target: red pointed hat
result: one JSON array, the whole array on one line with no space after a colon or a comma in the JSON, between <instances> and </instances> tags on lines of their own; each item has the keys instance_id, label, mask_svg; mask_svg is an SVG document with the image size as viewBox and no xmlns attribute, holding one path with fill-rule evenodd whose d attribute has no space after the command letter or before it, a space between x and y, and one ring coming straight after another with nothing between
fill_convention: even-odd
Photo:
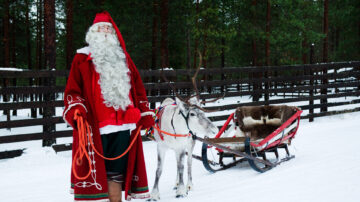
<instances>
[{"instance_id":1,"label":"red pointed hat","mask_svg":"<svg viewBox=\"0 0 360 202\"><path fill-rule=\"evenodd\" d=\"M122 48L125 53L126 51L125 43L121 34L117 26L113 20L110 15L107 11L104 11L100 13L97 13L93 22L93 25L97 23L104 22L111 23L116 32L119 41Z\"/></svg>"}]
</instances>

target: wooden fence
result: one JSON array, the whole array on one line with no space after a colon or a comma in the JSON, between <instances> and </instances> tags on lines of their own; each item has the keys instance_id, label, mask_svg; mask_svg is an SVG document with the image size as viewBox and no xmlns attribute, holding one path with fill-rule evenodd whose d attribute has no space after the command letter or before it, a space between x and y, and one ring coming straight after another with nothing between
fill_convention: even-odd
<instances>
[{"instance_id":1,"label":"wooden fence","mask_svg":"<svg viewBox=\"0 0 360 202\"><path fill-rule=\"evenodd\" d=\"M210 109L229 110L223 115L210 115L211 121L221 121L226 120L228 116L236 107L246 105L295 104L302 108L305 112L302 118L312 120L317 117L356 111L360 111L360 108L353 105L360 103L360 61L346 62L319 64L284 66L250 67L234 67L210 69L203 69L199 71L197 86L201 91L201 99L208 99L223 96L227 99L232 96L233 103L204 108ZM55 109L63 106L63 93L68 71L0 71L0 81L2 80L0 91L1 100L0 108L7 116L6 120L0 119L0 131L6 129L39 125L43 126L43 131L34 133L30 131L25 134L0 135L0 144L37 140L43 140L43 147L56 144L56 138L69 137L73 134L71 128L57 131L55 125L64 123L61 116L55 116ZM139 70L148 94L148 98L152 106L168 97L173 97L174 93L167 83L163 82L161 74L165 75L174 85L180 95L188 95L192 88L190 79L194 71L182 70ZM28 109L32 118L11 120L11 113L15 114L16 110ZM344 106L348 105L345 110L335 110L334 107ZM237 102L249 97L246 101ZM43 117L36 117L39 113Z\"/></svg>"}]
</instances>

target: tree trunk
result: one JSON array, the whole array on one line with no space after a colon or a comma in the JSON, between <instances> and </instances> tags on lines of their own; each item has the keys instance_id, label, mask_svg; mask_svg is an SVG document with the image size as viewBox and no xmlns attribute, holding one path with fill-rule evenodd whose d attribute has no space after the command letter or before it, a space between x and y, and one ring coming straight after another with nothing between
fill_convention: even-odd
<instances>
[{"instance_id":1,"label":"tree trunk","mask_svg":"<svg viewBox=\"0 0 360 202\"><path fill-rule=\"evenodd\" d=\"M153 17L152 36L152 54L151 69L153 69L153 70L157 68L158 48L158 25L159 11L159 7L158 0L153 0ZM151 90L148 95L150 95L154 96L157 94L157 90ZM153 83L157 82L157 79L154 75L151 80ZM151 103L150 104L150 108L155 109L155 102Z\"/></svg>"},{"instance_id":2,"label":"tree trunk","mask_svg":"<svg viewBox=\"0 0 360 202\"><path fill-rule=\"evenodd\" d=\"M305 64L307 63L307 55L305 50L307 50L307 39L304 37L302 41L302 63Z\"/></svg>"},{"instance_id":3,"label":"tree trunk","mask_svg":"<svg viewBox=\"0 0 360 202\"><path fill-rule=\"evenodd\" d=\"M3 41L4 45L4 65L5 67L9 67L10 65L10 49L9 28L10 21L9 6L9 2L8 0L4 0L4 19L3 23L4 29ZM3 79L3 87L7 87L9 84L9 80L7 79ZM10 120L10 115L9 110L4 110L4 115L7 115L7 119ZM7 95L5 93L3 96L3 101L6 102L9 100Z\"/></svg>"},{"instance_id":4,"label":"tree trunk","mask_svg":"<svg viewBox=\"0 0 360 202\"><path fill-rule=\"evenodd\" d=\"M56 48L55 41L56 37L55 26L55 0L45 0L44 3L44 41L45 63L45 68L49 70L56 69ZM45 137L43 140L43 146L50 146L56 142L56 138L50 138L45 136L50 135L55 131L55 124L46 124L42 126ZM49 118L53 116L55 111L54 107L44 107L44 119ZM44 101L47 102L55 100L55 97L53 93L48 94L44 95ZM55 85L55 78L47 78L45 85L50 87Z\"/></svg>"},{"instance_id":5,"label":"tree trunk","mask_svg":"<svg viewBox=\"0 0 360 202\"><path fill-rule=\"evenodd\" d=\"M195 39L194 51L193 68L194 69L196 69L197 65L198 49L199 43L199 39L197 36ZM200 11L199 0L197 0L196 3L196 16L195 29L199 29L199 18L198 18Z\"/></svg>"},{"instance_id":6,"label":"tree trunk","mask_svg":"<svg viewBox=\"0 0 360 202\"><path fill-rule=\"evenodd\" d=\"M158 9L158 0L153 0L153 18L152 35L152 60L151 69L156 69L157 63L157 50L158 32L158 18L159 14Z\"/></svg>"},{"instance_id":7,"label":"tree trunk","mask_svg":"<svg viewBox=\"0 0 360 202\"><path fill-rule=\"evenodd\" d=\"M336 28L335 35L335 51L338 51L339 49L340 34L340 28ZM360 47L359 45L358 47ZM359 37L360 39L360 36Z\"/></svg>"},{"instance_id":8,"label":"tree trunk","mask_svg":"<svg viewBox=\"0 0 360 202\"><path fill-rule=\"evenodd\" d=\"M167 0L161 0L161 8L160 6L161 14L161 66L162 68L169 67L169 60L168 41L168 29L167 31L168 25L168 5L169 1Z\"/></svg>"},{"instance_id":9,"label":"tree trunk","mask_svg":"<svg viewBox=\"0 0 360 202\"><path fill-rule=\"evenodd\" d=\"M17 21L16 19L17 11L16 13L17 6L17 2L15 1L17 0L13 1L14 6L13 7L13 12L11 16L10 14L10 18L12 22L10 25L11 39L10 38L11 44L10 43L11 60L11 65L12 67L16 67L17 66L16 57L16 25Z\"/></svg>"},{"instance_id":10,"label":"tree trunk","mask_svg":"<svg viewBox=\"0 0 360 202\"><path fill-rule=\"evenodd\" d=\"M266 45L265 49L266 59L266 66L269 66L270 64L270 29L271 13L271 1L269 0L267 0L267 7L266 24Z\"/></svg>"},{"instance_id":11,"label":"tree trunk","mask_svg":"<svg viewBox=\"0 0 360 202\"><path fill-rule=\"evenodd\" d=\"M25 0L26 12L26 35L27 53L27 61L28 69L33 69L32 65L31 50L31 41L30 28L30 24L29 15L30 9L29 0ZM30 85L32 85L31 83Z\"/></svg>"},{"instance_id":12,"label":"tree trunk","mask_svg":"<svg viewBox=\"0 0 360 202\"><path fill-rule=\"evenodd\" d=\"M324 0L324 7L323 26L323 33L325 36L324 40L323 41L323 61L324 63L328 62L328 0ZM327 93L327 88L321 89L321 95L326 95ZM327 111L327 107L326 106L322 106L320 110L321 112L325 112ZM322 104L327 104L327 99L325 98L323 99L321 99L320 102ZM327 79L323 79L322 82L323 84L327 84L328 82L328 80ZM323 71L323 74L327 74L327 70L325 68Z\"/></svg>"},{"instance_id":13,"label":"tree trunk","mask_svg":"<svg viewBox=\"0 0 360 202\"><path fill-rule=\"evenodd\" d=\"M10 47L9 30L9 26L10 22L9 15L9 2L8 0L4 0L4 23L3 21L4 31L3 41L4 45L4 63L5 67L9 67L10 65Z\"/></svg>"},{"instance_id":14,"label":"tree trunk","mask_svg":"<svg viewBox=\"0 0 360 202\"><path fill-rule=\"evenodd\" d=\"M257 52L256 37L254 36L252 36L252 58L253 58L252 60L253 66L257 66ZM253 22L252 23L253 29L256 25L256 9L257 1L255 0L252 1L252 6L255 7L253 12L252 15L253 19L252 20Z\"/></svg>"},{"instance_id":15,"label":"tree trunk","mask_svg":"<svg viewBox=\"0 0 360 202\"><path fill-rule=\"evenodd\" d=\"M70 69L73 55L73 1L71 0L66 0L66 67L68 70Z\"/></svg>"},{"instance_id":16,"label":"tree trunk","mask_svg":"<svg viewBox=\"0 0 360 202\"><path fill-rule=\"evenodd\" d=\"M266 24L266 44L265 48L266 62L266 66L269 66L270 64L270 31L271 13L271 1L269 0L267 0L267 7ZM266 81L265 84L265 90L269 90L269 85L270 85L268 81ZM265 92L265 101L267 101L269 100L269 96L268 92ZM269 77L269 73L267 70L265 73L265 77L266 79Z\"/></svg>"},{"instance_id":17,"label":"tree trunk","mask_svg":"<svg viewBox=\"0 0 360 202\"><path fill-rule=\"evenodd\" d=\"M36 63L35 67L37 70L41 70L42 68L42 34L43 36L42 29L43 31L42 24L42 20L43 16L42 11L42 0L38 0L37 3L37 28L36 45Z\"/></svg>"},{"instance_id":18,"label":"tree trunk","mask_svg":"<svg viewBox=\"0 0 360 202\"><path fill-rule=\"evenodd\" d=\"M257 47L256 36L253 35L252 38L252 48L253 66L257 66L258 65L257 60ZM256 11L257 1L255 0L252 1L252 6L254 7L252 15L253 19L252 20L253 27L256 27L257 21ZM254 95L253 93L253 101L259 101L260 97L260 95L259 93L255 93ZM253 83L253 90L258 90L262 87L259 86L259 83ZM251 75L255 78L261 78L261 73L254 73Z\"/></svg>"},{"instance_id":19,"label":"tree trunk","mask_svg":"<svg viewBox=\"0 0 360 202\"><path fill-rule=\"evenodd\" d=\"M328 0L324 0L324 8L323 25L323 33L325 36L324 40L323 41L323 62L328 62Z\"/></svg>"},{"instance_id":20,"label":"tree trunk","mask_svg":"<svg viewBox=\"0 0 360 202\"><path fill-rule=\"evenodd\" d=\"M186 65L187 63L187 69L190 70L191 68L191 41L190 32L189 28L187 28L186 33L187 50L187 60Z\"/></svg>"},{"instance_id":21,"label":"tree trunk","mask_svg":"<svg viewBox=\"0 0 360 202\"><path fill-rule=\"evenodd\" d=\"M221 39L221 46L222 44L221 53L221 68L224 68L225 66L225 44L226 46L225 42L225 38L223 36ZM224 76L222 73L222 80L224 80Z\"/></svg>"},{"instance_id":22,"label":"tree trunk","mask_svg":"<svg viewBox=\"0 0 360 202\"><path fill-rule=\"evenodd\" d=\"M11 55L12 55L11 59L12 67L16 68L17 67L16 46L16 30L17 18L16 20L17 14L17 8L18 10L17 4L17 0L14 0L13 3L13 12L11 16L10 16L12 23L10 24L11 36ZM13 94L13 97L12 102L17 102L18 100L18 96L15 94ZM12 83L13 86L16 86L16 78L13 78ZM15 116L17 115L17 111L16 109L12 111L12 115Z\"/></svg>"},{"instance_id":23,"label":"tree trunk","mask_svg":"<svg viewBox=\"0 0 360 202\"><path fill-rule=\"evenodd\" d=\"M203 44L202 59L202 65L205 70L207 67L207 58L206 60L207 54L207 34L205 33L203 37ZM205 74L204 75L205 77ZM206 81L206 78L205 79Z\"/></svg>"},{"instance_id":24,"label":"tree trunk","mask_svg":"<svg viewBox=\"0 0 360 202\"><path fill-rule=\"evenodd\" d=\"M221 49L221 65L220 65L222 69L223 70L225 66L225 39L223 36L221 39L222 48ZM225 79L225 75L222 70L221 77L221 81L224 81ZM223 93L225 91L226 87L226 85L222 86L221 87L221 92ZM239 91L239 87L240 87L238 84L238 89Z\"/></svg>"},{"instance_id":25,"label":"tree trunk","mask_svg":"<svg viewBox=\"0 0 360 202\"><path fill-rule=\"evenodd\" d=\"M45 61L45 68L50 70L52 69L56 69L56 50L55 41L56 37L55 26L55 0L45 0L44 3L44 41Z\"/></svg>"},{"instance_id":26,"label":"tree trunk","mask_svg":"<svg viewBox=\"0 0 360 202\"><path fill-rule=\"evenodd\" d=\"M36 30L37 28L36 34L37 32L36 41L36 55L35 68L36 70L40 70L43 69L43 48L42 44L43 40L43 23L42 25L43 19L43 0L37 0L37 21ZM42 80L41 78L37 78L36 80L35 78L35 85L39 85L38 86L42 85ZM36 97L37 97L36 100L41 101L42 101L43 95L41 94L37 94ZM39 108L39 114L43 115L43 111L42 108Z\"/></svg>"},{"instance_id":27,"label":"tree trunk","mask_svg":"<svg viewBox=\"0 0 360 202\"><path fill-rule=\"evenodd\" d=\"M29 0L25 0L26 14L26 35L27 57L28 69L31 70L33 69L32 63L31 52L31 41L30 28L30 24L29 15L30 9ZM31 116L32 118L36 118L36 108L31 108ZM30 86L33 86L34 84L34 78L29 78L29 82ZM32 103L35 99L35 95L34 94L30 94L30 100Z\"/></svg>"}]
</instances>

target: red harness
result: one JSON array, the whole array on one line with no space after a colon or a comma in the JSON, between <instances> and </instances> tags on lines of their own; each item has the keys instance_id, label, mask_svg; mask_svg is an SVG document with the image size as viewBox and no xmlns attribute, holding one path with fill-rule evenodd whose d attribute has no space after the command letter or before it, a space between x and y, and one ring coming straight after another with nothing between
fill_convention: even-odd
<instances>
[{"instance_id":1,"label":"red harness","mask_svg":"<svg viewBox=\"0 0 360 202\"><path fill-rule=\"evenodd\" d=\"M155 114L156 112L155 119L155 125L153 127L157 130L160 137L162 141L164 141L164 137L163 134L175 137L188 137L192 135L190 134L174 134L164 131L160 129L161 127L161 117L163 113L166 106L170 106L169 105L165 105L165 106L157 108ZM171 104L174 105L176 105L176 103ZM153 131L152 132L153 134Z\"/></svg>"}]
</instances>

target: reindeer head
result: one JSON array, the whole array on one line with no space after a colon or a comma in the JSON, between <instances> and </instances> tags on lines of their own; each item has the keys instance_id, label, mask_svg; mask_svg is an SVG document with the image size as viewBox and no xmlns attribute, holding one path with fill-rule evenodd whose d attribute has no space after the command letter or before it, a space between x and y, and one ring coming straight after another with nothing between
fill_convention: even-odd
<instances>
[{"instance_id":1,"label":"reindeer head","mask_svg":"<svg viewBox=\"0 0 360 202\"><path fill-rule=\"evenodd\" d=\"M206 136L213 136L217 134L218 130L218 129L205 115L204 111L201 110L200 103L196 98L192 98L187 101L188 102L183 102L182 100L177 97L176 98L176 103L179 109L179 113L183 116L187 123L187 127L195 134L199 135L200 134Z\"/></svg>"}]
</instances>

